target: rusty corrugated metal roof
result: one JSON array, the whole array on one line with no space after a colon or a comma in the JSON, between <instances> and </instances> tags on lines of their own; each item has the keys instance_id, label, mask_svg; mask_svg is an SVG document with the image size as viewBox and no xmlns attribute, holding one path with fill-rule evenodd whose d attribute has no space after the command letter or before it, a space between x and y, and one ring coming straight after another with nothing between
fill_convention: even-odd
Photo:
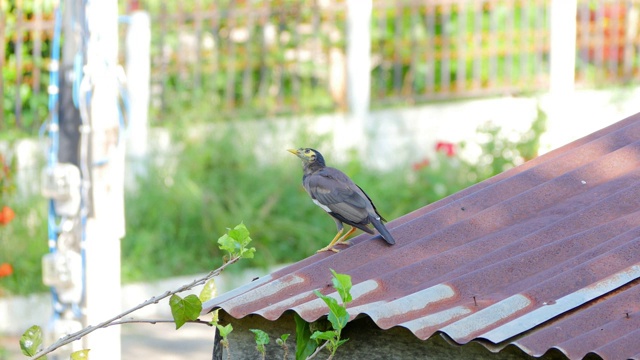
<instances>
[{"instance_id":1,"label":"rusty corrugated metal roof","mask_svg":"<svg viewBox=\"0 0 640 360\"><path fill-rule=\"evenodd\" d=\"M592 352L607 359L640 358L640 113L620 122L391 222L388 227L398 243L391 247L365 233L352 240L353 245L336 254L328 252L315 255L207 302L205 312L220 308L237 319L254 313L270 320L277 320L285 311L292 310L309 322L327 314L326 305L312 293L316 289L336 297L331 286L329 268L353 276L353 300L348 309L352 317L366 314L382 329L398 326L407 328L421 340L441 331L460 345L475 340L496 351L512 343L531 355L540 356L554 347L572 359L579 359Z\"/></svg>"}]
</instances>

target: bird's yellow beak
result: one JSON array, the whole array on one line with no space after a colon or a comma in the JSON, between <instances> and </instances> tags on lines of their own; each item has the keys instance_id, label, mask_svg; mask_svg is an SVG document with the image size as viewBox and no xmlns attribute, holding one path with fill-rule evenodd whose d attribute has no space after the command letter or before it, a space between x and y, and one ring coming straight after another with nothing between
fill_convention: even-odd
<instances>
[{"instance_id":1,"label":"bird's yellow beak","mask_svg":"<svg viewBox=\"0 0 640 360\"><path fill-rule=\"evenodd\" d=\"M297 149L287 149L287 151L297 156L299 155L299 153Z\"/></svg>"}]
</instances>

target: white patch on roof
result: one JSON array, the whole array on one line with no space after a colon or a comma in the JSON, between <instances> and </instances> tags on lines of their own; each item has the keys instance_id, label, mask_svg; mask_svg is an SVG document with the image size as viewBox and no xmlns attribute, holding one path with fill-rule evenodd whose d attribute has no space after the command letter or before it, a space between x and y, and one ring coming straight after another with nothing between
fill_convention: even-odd
<instances>
[{"instance_id":1,"label":"white patch on roof","mask_svg":"<svg viewBox=\"0 0 640 360\"><path fill-rule=\"evenodd\" d=\"M490 327L494 324L499 322L532 305L532 301L527 297L521 294L517 294L485 308L456 322L442 328L441 330L452 338L456 340L465 338L483 329Z\"/></svg>"},{"instance_id":2,"label":"white patch on roof","mask_svg":"<svg viewBox=\"0 0 640 360\"><path fill-rule=\"evenodd\" d=\"M541 307L530 312L518 318L479 336L495 343L501 342L536 326L559 315L620 287L640 277L640 265L634 265L622 271L612 275L586 287L578 290L559 299L552 303L544 303Z\"/></svg>"}]
</instances>

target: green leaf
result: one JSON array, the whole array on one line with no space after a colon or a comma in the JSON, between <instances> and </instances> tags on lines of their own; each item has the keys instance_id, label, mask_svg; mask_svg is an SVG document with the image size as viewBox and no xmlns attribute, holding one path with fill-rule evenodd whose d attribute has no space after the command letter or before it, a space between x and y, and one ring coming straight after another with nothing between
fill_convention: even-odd
<instances>
[{"instance_id":1,"label":"green leaf","mask_svg":"<svg viewBox=\"0 0 640 360\"><path fill-rule=\"evenodd\" d=\"M317 289L313 292L319 297L326 303L329 308L328 320L330 321L334 330L340 330L344 328L349 320L349 315L345 307L338 304L337 300L329 296L323 295Z\"/></svg>"},{"instance_id":2,"label":"green leaf","mask_svg":"<svg viewBox=\"0 0 640 360\"><path fill-rule=\"evenodd\" d=\"M352 286L351 278L349 275L336 273L333 269L329 269L333 275L332 282L334 287L337 291L341 298L343 303L344 304L348 303L352 301L352 297L350 293Z\"/></svg>"},{"instance_id":3,"label":"green leaf","mask_svg":"<svg viewBox=\"0 0 640 360\"><path fill-rule=\"evenodd\" d=\"M270 341L269 337L267 333L259 329L251 329L249 330L255 334L255 340L257 345L265 345L269 343Z\"/></svg>"},{"instance_id":4,"label":"green leaf","mask_svg":"<svg viewBox=\"0 0 640 360\"><path fill-rule=\"evenodd\" d=\"M338 335L336 331L330 330L328 331L317 331L312 334L310 338L314 340L323 340L327 341L335 339Z\"/></svg>"},{"instance_id":5,"label":"green leaf","mask_svg":"<svg viewBox=\"0 0 640 360\"><path fill-rule=\"evenodd\" d=\"M329 313L328 318L332 325L335 330L342 330L347 324L349 320L349 315L345 308L340 305Z\"/></svg>"},{"instance_id":6,"label":"green leaf","mask_svg":"<svg viewBox=\"0 0 640 360\"><path fill-rule=\"evenodd\" d=\"M32 326L24 332L20 339L20 345L22 353L27 356L34 356L42 344L42 330L38 325Z\"/></svg>"},{"instance_id":7,"label":"green leaf","mask_svg":"<svg viewBox=\"0 0 640 360\"><path fill-rule=\"evenodd\" d=\"M265 345L269 343L270 341L269 337L267 333L261 330L257 329L251 329L249 330L255 334L256 349L262 354L264 359L265 351L266 353Z\"/></svg>"},{"instance_id":8,"label":"green leaf","mask_svg":"<svg viewBox=\"0 0 640 360\"><path fill-rule=\"evenodd\" d=\"M253 258L256 250L254 247L250 247L252 248L247 248L242 251L241 253L241 257L251 259L249 258Z\"/></svg>"},{"instance_id":9,"label":"green leaf","mask_svg":"<svg viewBox=\"0 0 640 360\"><path fill-rule=\"evenodd\" d=\"M219 247L223 250L229 252L233 257L238 256L245 258L254 258L255 248L247 248L247 246L252 240L249 235L249 231L243 223L241 223L234 228L229 230L227 234L221 236L218 240Z\"/></svg>"},{"instance_id":10,"label":"green leaf","mask_svg":"<svg viewBox=\"0 0 640 360\"><path fill-rule=\"evenodd\" d=\"M338 347L347 342L350 339L341 339L341 340L337 342L335 347L337 348Z\"/></svg>"},{"instance_id":11,"label":"green leaf","mask_svg":"<svg viewBox=\"0 0 640 360\"><path fill-rule=\"evenodd\" d=\"M89 359L89 353L90 349L84 349L82 350L76 351L71 354L70 357L71 360L85 360Z\"/></svg>"},{"instance_id":12,"label":"green leaf","mask_svg":"<svg viewBox=\"0 0 640 360\"><path fill-rule=\"evenodd\" d=\"M316 341L310 339L311 335L310 324L303 319L296 313L294 313L294 318L296 325L296 360L303 360L310 356L314 352L318 345Z\"/></svg>"},{"instance_id":13,"label":"green leaf","mask_svg":"<svg viewBox=\"0 0 640 360\"><path fill-rule=\"evenodd\" d=\"M219 315L218 317L219 312L219 309L217 309L212 312L212 318L210 322L211 325L214 326L218 325Z\"/></svg>"},{"instance_id":14,"label":"green leaf","mask_svg":"<svg viewBox=\"0 0 640 360\"><path fill-rule=\"evenodd\" d=\"M240 250L239 245L234 239L227 234L224 234L218 239L218 243L221 250L229 252L230 254L234 254Z\"/></svg>"},{"instance_id":15,"label":"green leaf","mask_svg":"<svg viewBox=\"0 0 640 360\"><path fill-rule=\"evenodd\" d=\"M243 222L242 222L233 229L229 231L229 235L230 237L244 245L248 244L251 241L250 234Z\"/></svg>"},{"instance_id":16,"label":"green leaf","mask_svg":"<svg viewBox=\"0 0 640 360\"><path fill-rule=\"evenodd\" d=\"M201 291L199 297L200 301L203 303L215 297L217 292L217 290L215 282L213 278L206 282Z\"/></svg>"},{"instance_id":17,"label":"green leaf","mask_svg":"<svg viewBox=\"0 0 640 360\"><path fill-rule=\"evenodd\" d=\"M180 296L173 294L170 299L170 305L172 314L176 325L176 329L178 329L188 321L196 320L202 310L202 303L198 297L193 294L189 295L183 299Z\"/></svg>"},{"instance_id":18,"label":"green leaf","mask_svg":"<svg viewBox=\"0 0 640 360\"><path fill-rule=\"evenodd\" d=\"M227 324L226 326L221 326L223 325L216 324L216 327L219 332L221 337L224 338L226 338L233 330L233 328L231 324Z\"/></svg>"},{"instance_id":19,"label":"green leaf","mask_svg":"<svg viewBox=\"0 0 640 360\"><path fill-rule=\"evenodd\" d=\"M283 343L286 342L290 335L291 334L285 334L281 335L280 339L281 339Z\"/></svg>"}]
</instances>

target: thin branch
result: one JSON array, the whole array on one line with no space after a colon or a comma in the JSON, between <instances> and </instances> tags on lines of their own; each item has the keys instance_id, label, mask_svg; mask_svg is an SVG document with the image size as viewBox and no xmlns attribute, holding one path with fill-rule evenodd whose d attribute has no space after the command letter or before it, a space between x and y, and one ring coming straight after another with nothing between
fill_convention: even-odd
<instances>
[{"instance_id":1,"label":"thin branch","mask_svg":"<svg viewBox=\"0 0 640 360\"><path fill-rule=\"evenodd\" d=\"M142 319L130 318L128 319L124 319L115 321L105 326L105 328L110 326L126 324L139 323L153 324L164 323L170 323L175 324L175 320L171 319ZM208 321L198 319L194 320L188 320L184 323L190 323L206 325L210 327L214 326Z\"/></svg>"},{"instance_id":2,"label":"thin branch","mask_svg":"<svg viewBox=\"0 0 640 360\"><path fill-rule=\"evenodd\" d=\"M98 329L108 327L117 321L138 310L152 304L156 304L160 301L175 294L189 290L197 286L202 285L212 278L219 275L226 267L236 262L240 259L240 255L232 258L220 267L212 271L205 276L190 283L182 286L175 290L171 291L167 291L161 295L155 296L144 302L122 313L102 322L95 326L89 326L77 332L64 336L47 348L40 351L33 356L31 360L37 359L63 346L80 339Z\"/></svg>"},{"instance_id":3,"label":"thin branch","mask_svg":"<svg viewBox=\"0 0 640 360\"><path fill-rule=\"evenodd\" d=\"M325 341L321 346L316 348L316 349L311 355L306 358L306 360L309 360L313 358L323 349L329 344L329 341Z\"/></svg>"}]
</instances>

